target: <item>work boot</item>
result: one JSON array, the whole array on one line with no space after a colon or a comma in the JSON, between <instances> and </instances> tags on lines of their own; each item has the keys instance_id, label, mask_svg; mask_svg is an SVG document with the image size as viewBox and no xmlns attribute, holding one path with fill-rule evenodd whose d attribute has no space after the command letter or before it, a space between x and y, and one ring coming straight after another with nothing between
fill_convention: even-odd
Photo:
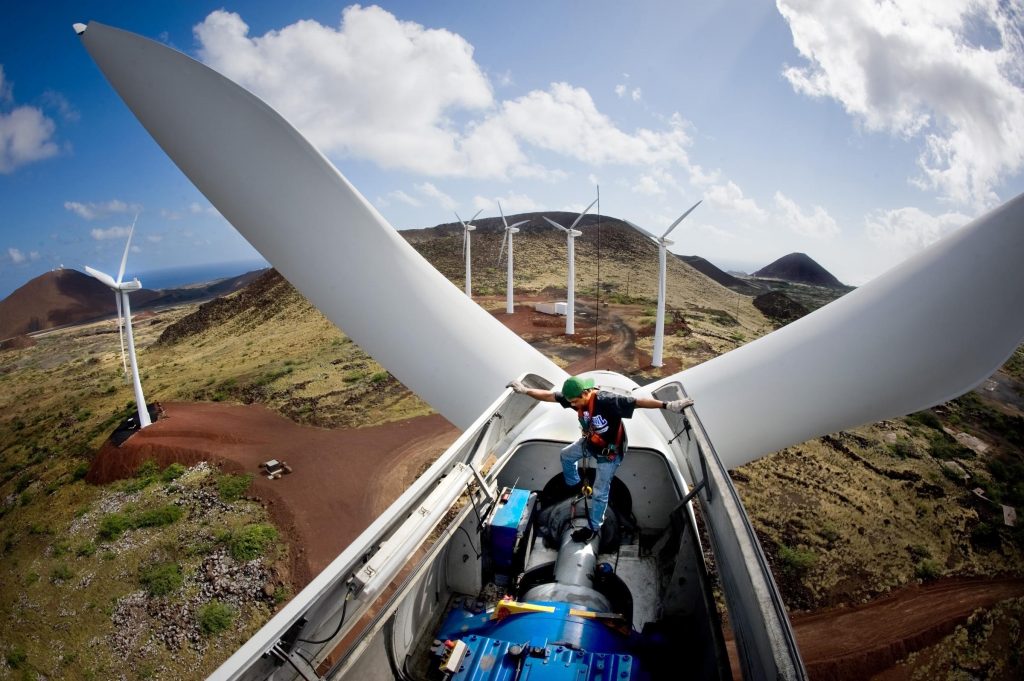
<instances>
[{"instance_id":1,"label":"work boot","mask_svg":"<svg viewBox=\"0 0 1024 681\"><path fill-rule=\"evenodd\" d=\"M574 531L571 536L573 541L581 543L588 543L597 533L589 527L582 527Z\"/></svg>"}]
</instances>

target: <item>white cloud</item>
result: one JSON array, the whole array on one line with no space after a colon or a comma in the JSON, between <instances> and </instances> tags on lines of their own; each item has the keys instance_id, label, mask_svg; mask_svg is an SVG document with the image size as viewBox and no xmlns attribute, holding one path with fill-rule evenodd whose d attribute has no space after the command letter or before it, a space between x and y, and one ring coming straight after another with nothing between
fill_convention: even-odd
<instances>
[{"instance_id":1,"label":"white cloud","mask_svg":"<svg viewBox=\"0 0 1024 681\"><path fill-rule=\"evenodd\" d=\"M496 102L490 81L473 57L473 46L456 33L401 21L382 8L353 6L344 10L338 28L304 20L255 37L239 15L221 10L213 12L194 28L202 60L268 101L326 153L366 158L385 168L398 168L430 176L468 176L478 178L528 178L556 182L568 177L563 170L543 166L527 156L525 145L587 162L636 164L687 163L685 147L690 144L682 119L676 115L666 130L623 131L598 110L587 91L561 82L506 102ZM638 87L629 96L640 97ZM506 75L496 77L504 85Z\"/></svg>"},{"instance_id":2,"label":"white cloud","mask_svg":"<svg viewBox=\"0 0 1024 681\"><path fill-rule=\"evenodd\" d=\"M513 214L538 211L540 207L532 198L526 195L509 192L507 195L490 198L477 195L473 200L474 208L482 210L486 213L499 213L498 201L501 205L501 209L507 217Z\"/></svg>"},{"instance_id":3,"label":"white cloud","mask_svg":"<svg viewBox=\"0 0 1024 681\"><path fill-rule=\"evenodd\" d=\"M451 197L440 190L433 184L429 182L425 182L415 185L416 190L422 195L432 199L440 206L448 210L454 210L458 203Z\"/></svg>"},{"instance_id":4,"label":"white cloud","mask_svg":"<svg viewBox=\"0 0 1024 681\"><path fill-rule=\"evenodd\" d=\"M148 235L146 238L148 242L154 243L158 243L163 240L163 236L154 234L155 235Z\"/></svg>"},{"instance_id":5,"label":"white cloud","mask_svg":"<svg viewBox=\"0 0 1024 681\"><path fill-rule=\"evenodd\" d=\"M791 199L787 197L780 192L776 192L774 196L775 207L779 214L776 218L793 231L802 236L819 239L826 239L834 237L840 233L840 229L834 219L820 206L812 206L811 214L805 214L801 208Z\"/></svg>"},{"instance_id":6,"label":"white cloud","mask_svg":"<svg viewBox=\"0 0 1024 681\"><path fill-rule=\"evenodd\" d=\"M869 240L877 245L902 257L909 256L944 237L970 221L968 216L954 212L933 216L913 206L891 210L874 212L865 219L865 232Z\"/></svg>"},{"instance_id":7,"label":"white cloud","mask_svg":"<svg viewBox=\"0 0 1024 681\"><path fill-rule=\"evenodd\" d=\"M688 164L685 148L692 142L685 130L685 122L676 115L670 121L668 130L662 132L640 129L631 134L621 130L604 114L598 111L588 91L565 83L553 83L547 91L534 91L515 100L505 102L501 110L507 126L520 138L534 146L585 162L597 164L610 163L634 164L671 163Z\"/></svg>"},{"instance_id":8,"label":"white cloud","mask_svg":"<svg viewBox=\"0 0 1024 681\"><path fill-rule=\"evenodd\" d=\"M650 175L643 175L631 189L633 192L648 196L663 194L664 190L655 178Z\"/></svg>"},{"instance_id":9,"label":"white cloud","mask_svg":"<svg viewBox=\"0 0 1024 681\"><path fill-rule=\"evenodd\" d=\"M123 238L128 236L130 232L130 227L115 226L105 229L95 228L90 231L92 238L96 240L102 240L119 238Z\"/></svg>"},{"instance_id":10,"label":"white cloud","mask_svg":"<svg viewBox=\"0 0 1024 681\"><path fill-rule=\"evenodd\" d=\"M718 209L733 212L757 221L764 220L767 216L766 212L758 206L755 200L745 197L740 187L730 180L725 183L711 186L705 193L705 198L711 206Z\"/></svg>"},{"instance_id":11,"label":"white cloud","mask_svg":"<svg viewBox=\"0 0 1024 681\"><path fill-rule=\"evenodd\" d=\"M925 0L878 2L871 0L777 0L779 10L789 23L796 47L809 65L788 68L783 72L796 91L812 96L833 98L871 131L885 131L923 144L918 162L923 175L912 180L921 188L937 190L953 201L983 206L996 202L995 189L1003 179L1024 167L1024 90L1021 86L1021 74L1024 70L1024 41L1020 32L1021 4L984 0L967 3L938 3Z\"/></svg>"},{"instance_id":12,"label":"white cloud","mask_svg":"<svg viewBox=\"0 0 1024 681\"><path fill-rule=\"evenodd\" d=\"M622 84L617 84L614 89L615 94L620 98L624 97L627 91L626 85Z\"/></svg>"},{"instance_id":13,"label":"white cloud","mask_svg":"<svg viewBox=\"0 0 1024 681\"><path fill-rule=\"evenodd\" d=\"M219 9L194 28L201 60L266 99L325 152L338 152L368 158L385 167L404 168L427 174L455 173L467 166L459 149L461 138L451 128L449 114L459 110L481 110L493 105L491 85L473 59L473 47L461 37L446 30L427 29L417 23L400 21L382 8L353 6L344 9L338 29L303 20L257 37L248 37L248 27L238 15Z\"/></svg>"},{"instance_id":14,"label":"white cloud","mask_svg":"<svg viewBox=\"0 0 1024 681\"><path fill-rule=\"evenodd\" d=\"M20 264L26 261L26 257L19 249L13 248L8 248L8 254L11 260L15 264Z\"/></svg>"},{"instance_id":15,"label":"white cloud","mask_svg":"<svg viewBox=\"0 0 1024 681\"><path fill-rule=\"evenodd\" d=\"M115 214L122 214L130 212L139 212L142 208L137 204L128 204L120 200L114 199L109 201L100 203L94 202L86 203L67 201L63 204L65 209L87 220L91 220L105 218Z\"/></svg>"},{"instance_id":16,"label":"white cloud","mask_svg":"<svg viewBox=\"0 0 1024 681\"><path fill-rule=\"evenodd\" d=\"M398 201L414 207L422 206L422 202L401 190L394 190L387 195Z\"/></svg>"},{"instance_id":17,"label":"white cloud","mask_svg":"<svg viewBox=\"0 0 1024 681\"><path fill-rule=\"evenodd\" d=\"M642 98L641 88L634 88L630 93L631 99L634 101L638 101Z\"/></svg>"},{"instance_id":18,"label":"white cloud","mask_svg":"<svg viewBox=\"0 0 1024 681\"><path fill-rule=\"evenodd\" d=\"M58 153L58 145L52 140L56 127L54 122L35 107L19 106L6 113L0 112L0 174L9 174L22 165L52 157ZM5 77L2 64L0 67L0 105L9 106L14 104L13 86Z\"/></svg>"}]
</instances>

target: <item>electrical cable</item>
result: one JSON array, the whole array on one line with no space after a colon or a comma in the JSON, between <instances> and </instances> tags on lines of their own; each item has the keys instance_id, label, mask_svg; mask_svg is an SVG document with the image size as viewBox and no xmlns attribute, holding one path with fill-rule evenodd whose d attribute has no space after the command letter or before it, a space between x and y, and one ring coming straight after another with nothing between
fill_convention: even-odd
<instances>
[{"instance_id":1,"label":"electrical cable","mask_svg":"<svg viewBox=\"0 0 1024 681\"><path fill-rule=\"evenodd\" d=\"M598 338L600 314L600 301L601 279L600 275L601 253L601 222L600 217L601 213L599 184L597 187L597 254L597 274L596 297L596 308L594 326L594 370L598 370Z\"/></svg>"},{"instance_id":2,"label":"electrical cable","mask_svg":"<svg viewBox=\"0 0 1024 681\"><path fill-rule=\"evenodd\" d=\"M350 586L348 592L345 597L341 614L341 618L334 632L327 638L322 640L296 639L296 642L302 642L317 645L329 642L332 639L339 633L345 621L347 609L347 605L352 595L352 587Z\"/></svg>"},{"instance_id":3,"label":"electrical cable","mask_svg":"<svg viewBox=\"0 0 1024 681\"><path fill-rule=\"evenodd\" d=\"M465 528L460 524L456 529L457 531L461 530L466 536L469 543L470 547L475 553L477 558L482 557L482 552L477 550L473 544L472 537Z\"/></svg>"}]
</instances>

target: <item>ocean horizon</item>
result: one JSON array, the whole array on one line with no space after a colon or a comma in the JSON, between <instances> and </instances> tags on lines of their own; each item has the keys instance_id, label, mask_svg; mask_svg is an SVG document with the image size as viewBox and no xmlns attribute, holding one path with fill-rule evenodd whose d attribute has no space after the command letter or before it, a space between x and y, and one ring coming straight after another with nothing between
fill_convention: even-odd
<instances>
[{"instance_id":1,"label":"ocean horizon","mask_svg":"<svg viewBox=\"0 0 1024 681\"><path fill-rule=\"evenodd\" d=\"M175 288L236 276L252 271L271 267L264 259L249 260L197 265L191 265L138 272L133 275L139 279L144 288L152 290Z\"/></svg>"}]
</instances>

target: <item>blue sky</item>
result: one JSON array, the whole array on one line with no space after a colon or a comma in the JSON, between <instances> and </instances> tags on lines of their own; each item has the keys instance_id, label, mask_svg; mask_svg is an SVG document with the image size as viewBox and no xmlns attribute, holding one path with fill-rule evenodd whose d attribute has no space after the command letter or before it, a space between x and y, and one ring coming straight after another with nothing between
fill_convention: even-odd
<instances>
[{"instance_id":1,"label":"blue sky","mask_svg":"<svg viewBox=\"0 0 1024 681\"><path fill-rule=\"evenodd\" d=\"M102 77L73 32L71 23L98 20L166 43L199 59L263 97L315 143L396 228L429 227L483 209L482 216L538 210L579 210L591 202L599 182L602 213L631 220L658 234L699 198L703 203L673 234L677 253L701 255L723 267L750 271L792 251L806 252L847 283L860 284L1024 189L1024 2L897 2L782 0L776 3L723 0L710 2L391 2L362 6L300 0L292 3L234 2L80 2L16 3L0 31L0 297L57 265L116 270L130 221L140 214L128 272L256 258L256 254L159 150Z\"/></svg>"}]
</instances>

